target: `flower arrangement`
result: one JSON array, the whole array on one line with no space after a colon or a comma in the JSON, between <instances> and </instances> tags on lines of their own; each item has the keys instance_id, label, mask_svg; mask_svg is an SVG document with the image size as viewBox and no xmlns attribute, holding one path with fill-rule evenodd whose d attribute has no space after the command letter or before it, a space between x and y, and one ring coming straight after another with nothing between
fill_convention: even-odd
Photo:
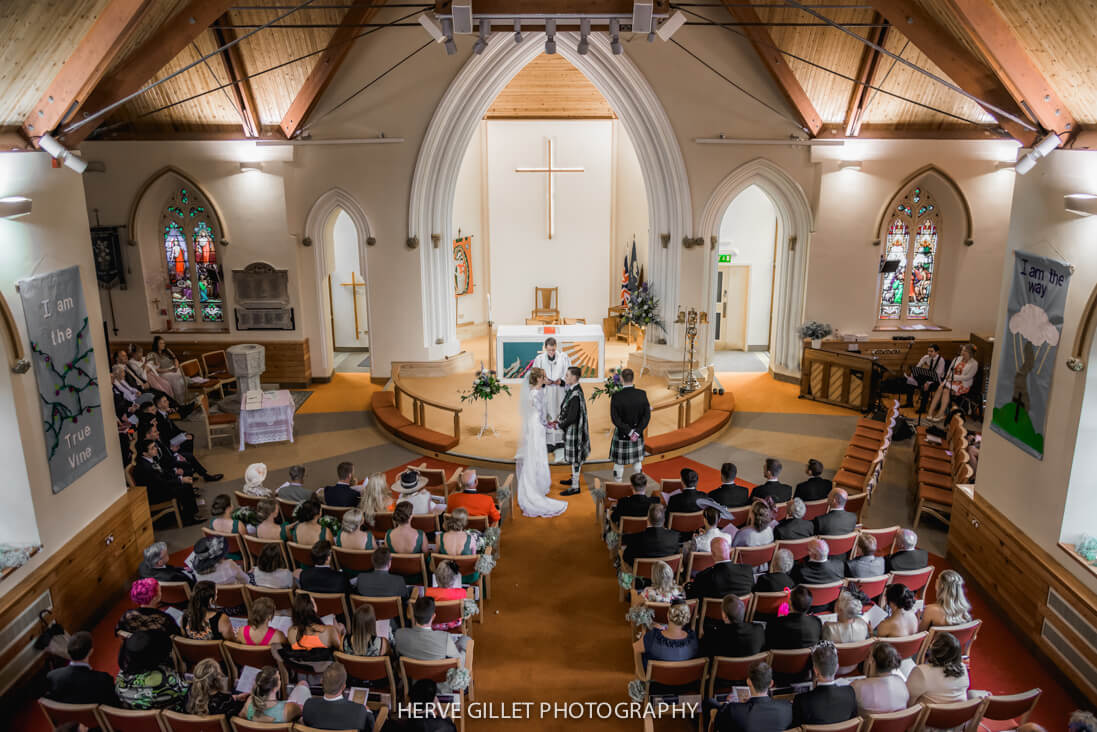
<instances>
[{"instance_id":1,"label":"flower arrangement","mask_svg":"<svg viewBox=\"0 0 1097 732\"><path fill-rule=\"evenodd\" d=\"M646 629L651 628L654 624L654 613L652 608L642 605L635 605L630 608L625 617L626 621L634 626Z\"/></svg>"},{"instance_id":2,"label":"flower arrangement","mask_svg":"<svg viewBox=\"0 0 1097 732\"><path fill-rule=\"evenodd\" d=\"M620 537L619 533L613 530L608 530L605 535L605 540L608 548L611 553L615 553L620 546Z\"/></svg>"},{"instance_id":3,"label":"flower arrangement","mask_svg":"<svg viewBox=\"0 0 1097 732\"><path fill-rule=\"evenodd\" d=\"M635 577L632 573L626 572L618 572L618 582L622 589L629 590L633 589Z\"/></svg>"},{"instance_id":4,"label":"flower arrangement","mask_svg":"<svg viewBox=\"0 0 1097 732\"><path fill-rule=\"evenodd\" d=\"M496 557L492 554L481 554L476 563L475 564L475 570L482 575L490 575L496 564Z\"/></svg>"},{"instance_id":5,"label":"flower arrangement","mask_svg":"<svg viewBox=\"0 0 1097 732\"><path fill-rule=\"evenodd\" d=\"M605 379L602 385L592 390L590 397L592 402L602 395L611 396L620 391L622 387L621 376L622 367L617 367L610 370L609 374Z\"/></svg>"},{"instance_id":6,"label":"flower arrangement","mask_svg":"<svg viewBox=\"0 0 1097 732\"><path fill-rule=\"evenodd\" d=\"M467 598L462 601L462 618L466 620L478 614L479 614L479 606L475 600L467 599Z\"/></svg>"},{"instance_id":7,"label":"flower arrangement","mask_svg":"<svg viewBox=\"0 0 1097 732\"><path fill-rule=\"evenodd\" d=\"M445 681L438 685L438 692L444 694L452 694L459 693L465 690L471 682L471 674L469 670L463 667L450 668L446 673Z\"/></svg>"},{"instance_id":8,"label":"flower arrangement","mask_svg":"<svg viewBox=\"0 0 1097 732\"><path fill-rule=\"evenodd\" d=\"M509 395L510 391L509 387L501 382L494 370L486 370L482 368L477 373L474 379L471 390L462 394L460 398L462 402L469 401L482 401L486 402L491 400L500 393L504 392Z\"/></svg>"},{"instance_id":9,"label":"flower arrangement","mask_svg":"<svg viewBox=\"0 0 1097 732\"><path fill-rule=\"evenodd\" d=\"M323 515L318 520L318 524L334 534L340 532L342 528L341 521L332 516Z\"/></svg>"},{"instance_id":10,"label":"flower arrangement","mask_svg":"<svg viewBox=\"0 0 1097 732\"><path fill-rule=\"evenodd\" d=\"M813 320L805 323L801 326L800 332L802 337L814 340L819 340L831 334L834 331L830 324L822 323Z\"/></svg>"},{"instance_id":11,"label":"flower arrangement","mask_svg":"<svg viewBox=\"0 0 1097 732\"><path fill-rule=\"evenodd\" d=\"M650 325L655 325L661 330L666 330L658 318L659 302L652 291L648 283L644 282L633 292L626 309L621 317L622 324L632 324L644 329Z\"/></svg>"},{"instance_id":12,"label":"flower arrangement","mask_svg":"<svg viewBox=\"0 0 1097 732\"><path fill-rule=\"evenodd\" d=\"M240 507L231 512L231 518L246 525L251 526L257 525L261 522L255 510L250 507Z\"/></svg>"},{"instance_id":13,"label":"flower arrangement","mask_svg":"<svg viewBox=\"0 0 1097 732\"><path fill-rule=\"evenodd\" d=\"M634 679L628 682L628 693L630 698L633 702L640 703L644 702L647 692L647 684L646 680Z\"/></svg>"}]
</instances>

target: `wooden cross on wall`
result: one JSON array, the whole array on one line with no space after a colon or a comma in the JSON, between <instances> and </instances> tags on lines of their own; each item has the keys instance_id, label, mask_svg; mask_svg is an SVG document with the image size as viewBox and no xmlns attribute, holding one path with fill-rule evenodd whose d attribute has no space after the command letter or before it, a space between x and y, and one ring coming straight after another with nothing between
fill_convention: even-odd
<instances>
[{"instance_id":1,"label":"wooden cross on wall","mask_svg":"<svg viewBox=\"0 0 1097 732\"><path fill-rule=\"evenodd\" d=\"M578 173L585 172L584 167L564 167L558 168L554 166L553 140L549 137L546 141L547 145L547 157L548 163L547 167L528 168L522 167L514 169L518 173L538 173L547 174L548 178L547 197L547 222L548 238L552 239L554 235L554 219L555 207L554 203L555 183L555 173Z\"/></svg>"}]
</instances>

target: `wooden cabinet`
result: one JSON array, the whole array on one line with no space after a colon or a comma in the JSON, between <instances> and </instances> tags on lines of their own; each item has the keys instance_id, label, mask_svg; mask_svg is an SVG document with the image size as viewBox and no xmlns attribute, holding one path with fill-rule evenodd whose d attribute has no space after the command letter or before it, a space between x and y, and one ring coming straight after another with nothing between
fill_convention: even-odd
<instances>
[{"instance_id":1,"label":"wooden cabinet","mask_svg":"<svg viewBox=\"0 0 1097 732\"><path fill-rule=\"evenodd\" d=\"M870 408L873 387L873 360L856 354L836 352L821 349L805 348L802 356L800 397L854 409L864 412Z\"/></svg>"}]
</instances>

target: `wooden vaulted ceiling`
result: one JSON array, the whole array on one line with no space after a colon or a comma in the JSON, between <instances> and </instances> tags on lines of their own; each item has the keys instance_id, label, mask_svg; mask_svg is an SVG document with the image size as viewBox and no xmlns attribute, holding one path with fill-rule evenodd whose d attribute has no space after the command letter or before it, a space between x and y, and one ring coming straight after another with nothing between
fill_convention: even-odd
<instances>
[{"instance_id":1,"label":"wooden vaulted ceiling","mask_svg":"<svg viewBox=\"0 0 1097 732\"><path fill-rule=\"evenodd\" d=\"M808 11L777 0L717 0L681 6L692 24L708 20L728 27L699 28L681 41L696 50L714 35L731 32L746 36L808 130L818 136L833 136L1010 135L1028 144L1046 129L1077 137L1076 145L1090 147L1097 117L1097 0L808 0L813 11L849 28L855 36L828 25ZM0 5L0 129L17 130L33 142L43 131L55 131L193 63L217 48L301 4L296 0L248 0L247 4L213 0L4 0ZM101 121L70 133L63 141L73 146L88 136L152 137L170 133L283 136L298 132L352 44L368 23L393 21L416 10L407 6L382 8L383 0L324 0L294 12L282 22L293 28L267 28L110 111ZM498 99L489 116L526 116L540 104L598 118L613 115L589 82L559 57L542 56ZM860 41L865 37L901 58L955 84L990 105L978 103ZM550 11L562 0L514 0L515 9ZM696 75L709 73L698 65Z\"/></svg>"}]
</instances>

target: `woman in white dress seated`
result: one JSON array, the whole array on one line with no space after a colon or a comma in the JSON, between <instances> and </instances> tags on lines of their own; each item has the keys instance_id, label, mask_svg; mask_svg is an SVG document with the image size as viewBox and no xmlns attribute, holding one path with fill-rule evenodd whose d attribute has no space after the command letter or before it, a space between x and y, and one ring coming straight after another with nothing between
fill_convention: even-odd
<instances>
[{"instance_id":1,"label":"woman in white dress seated","mask_svg":"<svg viewBox=\"0 0 1097 732\"><path fill-rule=\"evenodd\" d=\"M906 680L910 703L924 703L943 704L964 701L968 698L969 679L967 669L963 661L960 643L951 633L943 632L936 634L926 653L925 662L914 667Z\"/></svg>"},{"instance_id":2,"label":"woman in white dress seated","mask_svg":"<svg viewBox=\"0 0 1097 732\"><path fill-rule=\"evenodd\" d=\"M854 680L851 685L855 692L861 714L883 714L902 710L908 707L909 693L905 681L900 673L901 659L897 650L891 644L877 641L872 650L872 670L867 678Z\"/></svg>"},{"instance_id":3,"label":"woman in white dress seated","mask_svg":"<svg viewBox=\"0 0 1097 732\"><path fill-rule=\"evenodd\" d=\"M524 515L534 517L551 517L563 513L568 504L564 501L548 498L548 493L552 482L548 463L546 433L547 422L543 387L545 378L544 371L538 368L531 368L528 375L527 384L523 386L521 399L522 419L522 431L516 456L516 471L518 479L517 501Z\"/></svg>"},{"instance_id":4,"label":"woman in white dress seated","mask_svg":"<svg viewBox=\"0 0 1097 732\"><path fill-rule=\"evenodd\" d=\"M979 367L978 363L974 357L974 345L966 344L962 347L961 354L953 360L946 374L945 380L940 387L936 390L928 411L927 418L931 421L942 421L947 413L951 402L954 398L966 395L970 390Z\"/></svg>"}]
</instances>

